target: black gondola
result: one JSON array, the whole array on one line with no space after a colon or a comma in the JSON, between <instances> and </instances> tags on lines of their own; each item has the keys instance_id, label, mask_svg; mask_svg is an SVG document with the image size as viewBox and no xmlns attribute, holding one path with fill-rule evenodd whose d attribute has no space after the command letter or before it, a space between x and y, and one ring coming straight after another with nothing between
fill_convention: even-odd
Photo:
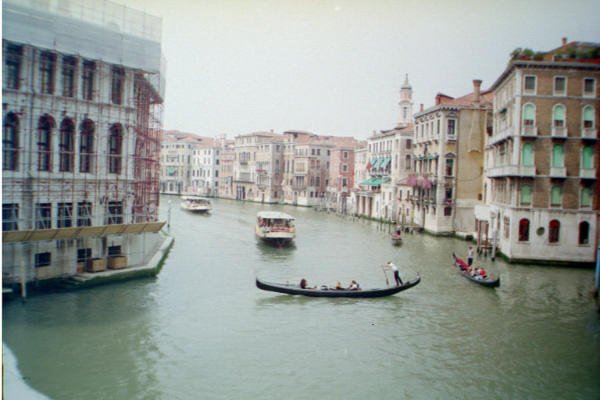
<instances>
[{"instance_id":1,"label":"black gondola","mask_svg":"<svg viewBox=\"0 0 600 400\"><path fill-rule=\"evenodd\" d=\"M420 282L421 278L417 274L417 278L411 281L406 281L403 285L384 288L366 289L355 290L328 288L324 287L320 288L309 288L303 289L297 284L285 284L265 282L256 278L256 285L259 289L281 293L295 295L300 295L312 297L335 297L358 298L373 298L393 295L397 293L415 286Z\"/></svg>"},{"instance_id":2,"label":"black gondola","mask_svg":"<svg viewBox=\"0 0 600 400\"><path fill-rule=\"evenodd\" d=\"M471 267L465 262L454 254L452 254L454 266L458 268L461 275L473 282L486 287L496 287L500 286L500 278L493 278L488 275L488 276L484 278L479 276L471 276L470 271Z\"/></svg>"}]
</instances>

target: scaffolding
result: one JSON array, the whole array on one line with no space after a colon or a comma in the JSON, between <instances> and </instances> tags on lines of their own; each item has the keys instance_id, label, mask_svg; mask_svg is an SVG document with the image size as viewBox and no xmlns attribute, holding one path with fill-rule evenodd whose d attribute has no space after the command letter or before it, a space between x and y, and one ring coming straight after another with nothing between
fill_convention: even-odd
<instances>
[{"instance_id":1,"label":"scaffolding","mask_svg":"<svg viewBox=\"0 0 600 400\"><path fill-rule=\"evenodd\" d=\"M132 241L125 236L141 233L133 229L103 229L97 237L73 234L62 240L60 231L94 231L89 227L150 223L158 221L159 195L159 163L164 91L164 61L160 45L160 19L132 9L103 0L68 1L6 0L3 4L3 163L3 232L59 230L53 238L37 235L14 236L3 243L4 279L24 256L28 266L38 265L34 255L45 249L93 247L101 255L107 254L107 235L121 235L129 245ZM58 277L73 273L75 261L68 262L67 252L61 250L55 259ZM35 279L36 273L32 267L27 280Z\"/></svg>"}]
</instances>

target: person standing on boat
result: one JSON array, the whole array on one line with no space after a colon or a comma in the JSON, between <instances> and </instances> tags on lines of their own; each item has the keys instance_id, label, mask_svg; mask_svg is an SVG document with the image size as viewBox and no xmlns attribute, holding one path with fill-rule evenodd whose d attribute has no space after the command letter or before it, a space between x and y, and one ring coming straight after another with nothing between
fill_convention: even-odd
<instances>
[{"instance_id":1,"label":"person standing on boat","mask_svg":"<svg viewBox=\"0 0 600 400\"><path fill-rule=\"evenodd\" d=\"M472 265L474 258L474 252L472 246L469 246L468 249L467 259L467 263L470 267Z\"/></svg>"},{"instance_id":2,"label":"person standing on boat","mask_svg":"<svg viewBox=\"0 0 600 400\"><path fill-rule=\"evenodd\" d=\"M398 268L395 264L390 261L388 261L387 264L387 268L392 270L393 272L394 277L396 285L396 286L400 286L404 284L403 283L400 277Z\"/></svg>"}]
</instances>

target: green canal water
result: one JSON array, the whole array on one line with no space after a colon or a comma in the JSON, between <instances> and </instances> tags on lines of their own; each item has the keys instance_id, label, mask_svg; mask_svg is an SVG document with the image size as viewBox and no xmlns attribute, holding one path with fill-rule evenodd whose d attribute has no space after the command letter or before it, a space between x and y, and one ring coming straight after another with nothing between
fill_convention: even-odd
<instances>
[{"instance_id":1,"label":"green canal water","mask_svg":"<svg viewBox=\"0 0 600 400\"><path fill-rule=\"evenodd\" d=\"M514 265L482 259L488 270L501 276L502 286L496 290L479 287L460 276L450 265L450 253L466 254L466 241L415 234L406 236L403 245L395 248L376 223L346 219L310 209L215 200L212 215L193 215L180 210L176 197L161 197L161 216L166 220L171 199L170 233L177 239L159 277L104 286L76 292L43 295L3 305L3 342L14 354L27 384L53 399L519 399L598 399L600 395L600 319L590 294L595 279L593 270ZM254 286L255 277L281 282L295 282L304 276L311 284L333 284L357 279L363 288L385 286L382 264L391 259L399 266L404 279L421 274L422 284L392 297L362 300L305 298L260 291ZM264 209L281 210L295 215L298 234L293 248L270 248L254 239L255 213Z\"/></svg>"}]
</instances>

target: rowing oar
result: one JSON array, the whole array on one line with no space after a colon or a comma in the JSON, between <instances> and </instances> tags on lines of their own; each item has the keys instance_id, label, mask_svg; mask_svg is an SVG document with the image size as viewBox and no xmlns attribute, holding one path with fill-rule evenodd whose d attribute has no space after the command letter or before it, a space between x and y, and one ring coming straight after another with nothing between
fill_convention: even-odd
<instances>
[{"instance_id":1,"label":"rowing oar","mask_svg":"<svg viewBox=\"0 0 600 400\"><path fill-rule=\"evenodd\" d=\"M389 281L387 275L385 271L385 266L382 266L382 269L384 273L386 281L386 285L389 286Z\"/></svg>"}]
</instances>

